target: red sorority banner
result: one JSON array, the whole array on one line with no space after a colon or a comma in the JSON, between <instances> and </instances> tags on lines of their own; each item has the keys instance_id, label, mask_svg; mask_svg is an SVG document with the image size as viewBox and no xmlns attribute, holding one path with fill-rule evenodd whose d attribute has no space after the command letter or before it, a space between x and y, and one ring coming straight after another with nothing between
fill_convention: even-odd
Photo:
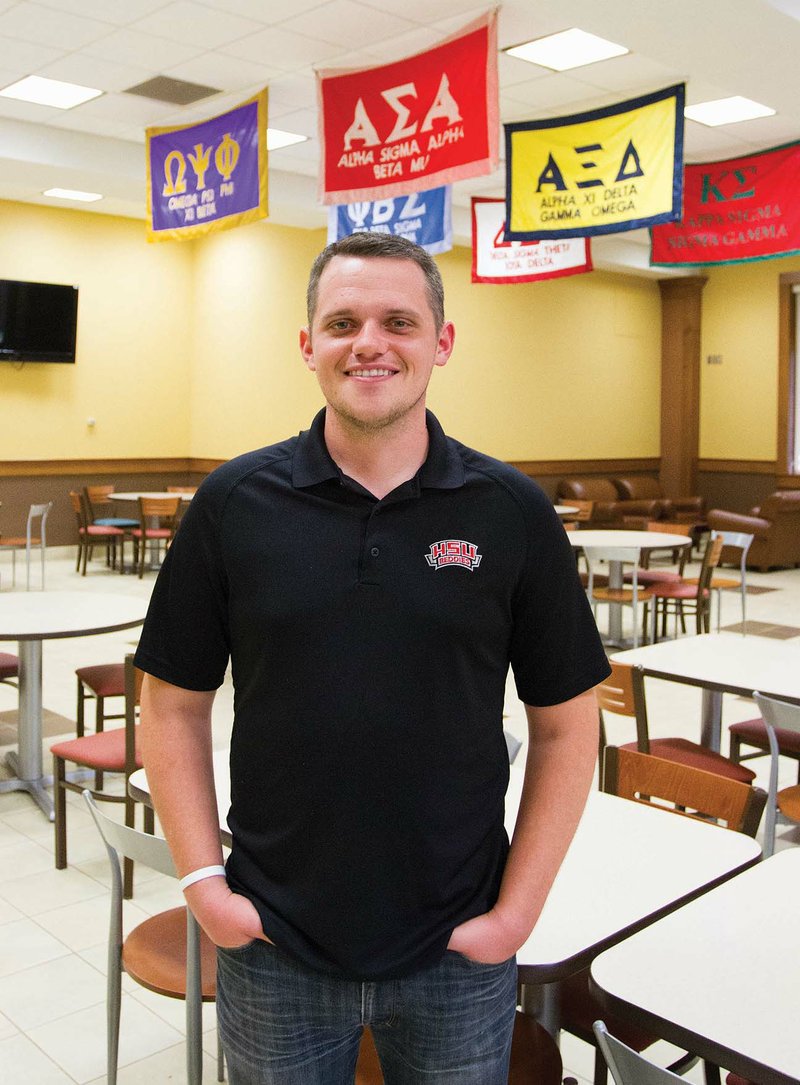
<instances>
[{"instance_id":1,"label":"red sorority banner","mask_svg":"<svg viewBox=\"0 0 800 1085\"><path fill-rule=\"evenodd\" d=\"M684 166L683 216L680 221L656 226L651 229L651 265L695 265L731 263L782 256L800 251L800 203L797 198L800 187L800 141L791 144L738 158Z\"/></svg>"},{"instance_id":2,"label":"red sorority banner","mask_svg":"<svg viewBox=\"0 0 800 1085\"><path fill-rule=\"evenodd\" d=\"M498 163L499 123L496 28L498 15L494 9L429 50L390 64L359 70L322 70L317 73L319 128L322 157L318 194L323 204L339 204L407 194L493 172Z\"/></svg>"}]
</instances>

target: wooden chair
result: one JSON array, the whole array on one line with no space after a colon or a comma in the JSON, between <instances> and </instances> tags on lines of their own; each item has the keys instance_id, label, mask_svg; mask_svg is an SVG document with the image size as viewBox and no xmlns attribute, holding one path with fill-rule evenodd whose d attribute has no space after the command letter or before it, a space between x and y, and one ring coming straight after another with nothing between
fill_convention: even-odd
<instances>
[{"instance_id":1,"label":"wooden chair","mask_svg":"<svg viewBox=\"0 0 800 1085\"><path fill-rule=\"evenodd\" d=\"M755 778L755 773L746 767L701 744L679 737L650 738L642 667L621 662L611 659L611 676L597 687L598 702L600 709L600 744L601 790L603 786L602 774L603 756L607 739L604 711L634 719L636 728L637 740L621 744L620 749L635 750L749 785Z\"/></svg>"},{"instance_id":2,"label":"wooden chair","mask_svg":"<svg viewBox=\"0 0 800 1085\"><path fill-rule=\"evenodd\" d=\"M69 498L76 517L78 532L78 551L76 569L85 577L87 570L87 563L91 558L95 547L106 548L107 564L114 567L117 559L117 543L120 547L119 556L120 563L124 562L124 545L125 533L122 528L92 523L84 495L75 491L69 491Z\"/></svg>"},{"instance_id":3,"label":"wooden chair","mask_svg":"<svg viewBox=\"0 0 800 1085\"><path fill-rule=\"evenodd\" d=\"M117 527L125 531L129 531L139 526L139 522L129 517L123 517L112 515L114 503L109 496L116 490L113 485L104 484L84 487L83 491L90 523L98 526Z\"/></svg>"},{"instance_id":4,"label":"wooden chair","mask_svg":"<svg viewBox=\"0 0 800 1085\"><path fill-rule=\"evenodd\" d=\"M166 550L170 545L178 526L181 501L180 496L166 498L139 498L140 525L131 531L134 544L134 560L140 580L143 576L148 541L157 545L163 543Z\"/></svg>"},{"instance_id":5,"label":"wooden chair","mask_svg":"<svg viewBox=\"0 0 800 1085\"><path fill-rule=\"evenodd\" d=\"M41 555L41 589L45 590L46 523L53 501L42 504L32 504L29 509L26 525L26 534L22 536L12 536L0 535L0 549L10 550L12 557L12 587L16 582L16 551L22 549L26 551L26 590L30 590L31 568L31 562L33 547L39 547ZM38 535L34 534L34 522L39 519Z\"/></svg>"},{"instance_id":6,"label":"wooden chair","mask_svg":"<svg viewBox=\"0 0 800 1085\"><path fill-rule=\"evenodd\" d=\"M635 750L608 746L604 752L603 791L636 801L651 804L671 814L725 823L724 828L755 837L767 797L762 789L687 765L681 764ZM586 1042L597 1046L593 1025L605 1012L589 988L589 968L567 978L560 987L561 1027ZM612 1029L633 1051L640 1052L655 1043L660 1037L623 1019L606 1014ZM607 1065L599 1047L596 1052L594 1071L594 1085L606 1085ZM690 1053L685 1053L668 1067L670 1071L685 1072L698 1060Z\"/></svg>"},{"instance_id":7,"label":"wooden chair","mask_svg":"<svg viewBox=\"0 0 800 1085\"><path fill-rule=\"evenodd\" d=\"M742 634L746 634L746 565L748 553L755 535L740 532L712 530L711 538L722 538L723 547L720 557L720 564L738 558L740 572L738 580L713 574L710 584L710 590L717 593L717 632L720 632L721 618L721 591L727 589L738 589L740 594L742 621ZM696 583L696 580L687 580L687 583Z\"/></svg>"},{"instance_id":8,"label":"wooden chair","mask_svg":"<svg viewBox=\"0 0 800 1085\"><path fill-rule=\"evenodd\" d=\"M590 546L582 548L588 567L588 577L587 594L595 612L597 603L606 603L610 605L625 605L632 607L633 617L633 648L638 647L638 605L647 601L650 597L650 589L641 587L638 580L639 551L631 548L599 547ZM617 561L632 566L632 577L629 585L615 588L599 583L599 577L606 575L599 570L605 568L607 562Z\"/></svg>"},{"instance_id":9,"label":"wooden chair","mask_svg":"<svg viewBox=\"0 0 800 1085\"><path fill-rule=\"evenodd\" d=\"M119 698L125 696L125 663L111 663L86 666L76 669L77 685L77 696L76 729L77 737L82 737L85 733L85 715L87 701L95 700L95 719L94 730L96 734L103 733L106 720L125 719L124 706L122 712L106 712L106 699L111 698ZM95 786L98 790L103 788L103 773L99 769L95 774Z\"/></svg>"},{"instance_id":10,"label":"wooden chair","mask_svg":"<svg viewBox=\"0 0 800 1085\"><path fill-rule=\"evenodd\" d=\"M517 1010L514 1025L508 1081L508 1085L527 1085L534 1082L538 1085L561 1085L562 1067L561 1056L556 1042L534 1018ZM356 1070L355 1085L383 1085L384 1079L370 1029L365 1029L361 1042Z\"/></svg>"},{"instance_id":11,"label":"wooden chair","mask_svg":"<svg viewBox=\"0 0 800 1085\"><path fill-rule=\"evenodd\" d=\"M651 623L651 639L655 643L658 624L658 616L662 617L662 636L666 631L667 617L671 612L675 617L675 631L677 637L677 624L679 619L682 621L687 609L695 614L697 634L710 631L711 591L710 587L713 574L718 565L723 546L722 539L710 537L705 548L699 577L694 581L688 581L682 578L678 581L652 585L650 589L653 600L653 609Z\"/></svg>"},{"instance_id":12,"label":"wooden chair","mask_svg":"<svg viewBox=\"0 0 800 1085\"><path fill-rule=\"evenodd\" d=\"M778 785L779 761L781 750L778 734L790 734L800 739L800 706L768 697L755 691L754 699L761 712L770 748L771 759L765 828L764 855L771 856L774 851L776 823L779 813L792 822L800 823L800 783L779 790Z\"/></svg>"},{"instance_id":13,"label":"wooden chair","mask_svg":"<svg viewBox=\"0 0 800 1085\"><path fill-rule=\"evenodd\" d=\"M143 675L133 664L133 655L127 655L124 664L125 688L125 723L123 727L59 742L52 746L55 814L55 867L63 870L67 865L66 791L82 793L84 786L67 778L66 763L71 761L80 768L92 770L96 773L110 773L122 776L124 781L122 794L98 788L91 795L99 801L122 803L125 807L125 824L132 828L135 823L135 803L128 793L127 783L131 773L142 766L138 745L138 725L136 720ZM133 866L130 859L126 857L124 882L125 898L131 898L133 886ZM145 832L152 833L154 828L154 817L152 809L144 807Z\"/></svg>"},{"instance_id":14,"label":"wooden chair","mask_svg":"<svg viewBox=\"0 0 800 1085\"><path fill-rule=\"evenodd\" d=\"M149 917L123 937L123 878L120 861L141 863L167 876L178 878L166 840L118 823L100 811L89 792L84 790L83 795L105 845L111 867L112 887L107 976L107 1083L116 1085L120 1021L122 971L151 992L186 1001L186 1081L192 1085L202 1085L202 1002L213 1002L216 996L216 950L186 906L176 907ZM218 1047L218 1081L224 1080L222 1053Z\"/></svg>"}]
</instances>

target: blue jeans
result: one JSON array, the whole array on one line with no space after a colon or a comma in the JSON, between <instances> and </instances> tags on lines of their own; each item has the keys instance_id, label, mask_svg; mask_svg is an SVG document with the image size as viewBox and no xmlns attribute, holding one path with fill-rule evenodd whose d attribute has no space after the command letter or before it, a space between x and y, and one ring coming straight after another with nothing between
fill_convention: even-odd
<instances>
[{"instance_id":1,"label":"blue jeans","mask_svg":"<svg viewBox=\"0 0 800 1085\"><path fill-rule=\"evenodd\" d=\"M516 960L484 966L448 950L439 964L401 979L362 983L338 978L310 970L270 944L258 940L238 949L218 949L217 1018L232 1085L353 1085L362 1027L370 1025L387 1085L506 1085L517 993Z\"/></svg>"}]
</instances>

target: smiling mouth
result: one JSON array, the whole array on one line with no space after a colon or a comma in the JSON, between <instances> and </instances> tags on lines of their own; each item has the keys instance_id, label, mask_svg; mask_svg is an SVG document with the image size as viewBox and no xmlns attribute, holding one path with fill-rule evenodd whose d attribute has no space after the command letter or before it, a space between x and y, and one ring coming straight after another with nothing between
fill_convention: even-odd
<instances>
[{"instance_id":1,"label":"smiling mouth","mask_svg":"<svg viewBox=\"0 0 800 1085\"><path fill-rule=\"evenodd\" d=\"M376 367L367 369L347 370L347 376L356 378L371 379L391 376L395 375L395 371L389 369Z\"/></svg>"}]
</instances>

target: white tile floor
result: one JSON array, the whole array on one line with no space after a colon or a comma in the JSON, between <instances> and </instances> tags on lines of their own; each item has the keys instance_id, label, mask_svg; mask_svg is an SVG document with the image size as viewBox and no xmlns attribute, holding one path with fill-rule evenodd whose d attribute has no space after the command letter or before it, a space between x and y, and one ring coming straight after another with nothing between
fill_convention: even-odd
<instances>
[{"instance_id":1,"label":"white tile floor","mask_svg":"<svg viewBox=\"0 0 800 1085\"><path fill-rule=\"evenodd\" d=\"M9 1085L98 1085L105 1080L105 960L108 913L108 867L102 844L78 796L69 796L68 826L69 868L63 872L53 869L53 828L25 793L0 794L0 1081ZM156 1085L184 1080L183 1003L156 996L125 978L122 1011L119 1085ZM120 660L135 642L135 630L86 638L45 642L43 666L44 707L74 720L76 666ZM74 573L74 550L54 549L48 553L48 588L150 595L153 577L112 576L97 559L84 579ZM652 733L697 735L700 692L673 684L649 681L647 691ZM800 570L748 575L749 583L781 589L748 598L749 619L792 626L800 625ZM175 882L139 868L134 900L126 905L126 923L131 927L148 915L180 902ZM566 1072L591 1082L593 1051L565 1034L561 1043ZM232 690L227 682L217 699L214 716L214 742L222 748L227 742L231 717ZM215 1081L216 1038L213 1006L204 1006L205 1081ZM525 739L524 715L509 683L506 727L520 739ZM726 724L754 715L752 703L728 696L724 706ZM723 625L740 620L738 595L723 592ZM632 737L627 721L610 721L609 741L627 741ZM0 713L16 707L16 690L0 684ZM800 832L783 828L778 847L800 842ZM670 1058L665 1044L650 1050L654 1059ZM2 590L11 587L7 567L2 567ZM703 1081L699 1067L685 1080ZM788 767L786 782L794 782L793 767ZM753 763L763 776L766 761Z\"/></svg>"}]
</instances>

